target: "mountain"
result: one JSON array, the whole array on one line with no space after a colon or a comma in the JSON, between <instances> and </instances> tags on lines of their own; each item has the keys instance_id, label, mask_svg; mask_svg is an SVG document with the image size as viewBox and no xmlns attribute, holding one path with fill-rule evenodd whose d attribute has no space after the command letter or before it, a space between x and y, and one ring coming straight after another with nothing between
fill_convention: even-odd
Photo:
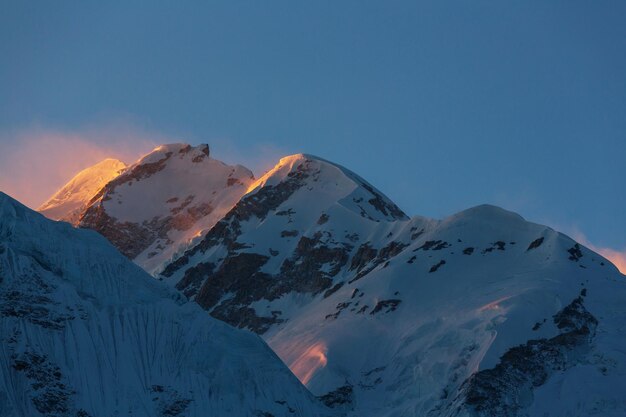
<instances>
[{"instance_id":1,"label":"mountain","mask_svg":"<svg viewBox=\"0 0 626 417\"><path fill-rule=\"evenodd\" d=\"M105 236L124 254L150 273L158 272L166 262L216 223L242 196L254 179L252 172L240 165L230 166L211 158L208 145L169 144L160 146L129 167L118 176L102 185L96 193L75 193L76 195L87 194L91 197L74 222L81 227L93 229ZM76 177L64 189L69 187L77 181Z\"/></svg>"},{"instance_id":2,"label":"mountain","mask_svg":"<svg viewBox=\"0 0 626 417\"><path fill-rule=\"evenodd\" d=\"M524 220L521 216L493 206L478 206L441 220L408 216L380 191L348 169L309 154L289 155L256 182L245 168L214 163L201 169L194 160L210 161L208 147L179 144L160 147L103 187L82 215L80 225L98 230L131 259L222 321L260 334L300 380L327 405L345 416L620 416L626 414L626 336L625 279L609 261L557 231ZM180 222L194 225L182 231L174 226ZM220 209L203 210L200 201ZM194 196L187 205L185 196Z\"/></svg>"},{"instance_id":3,"label":"mountain","mask_svg":"<svg viewBox=\"0 0 626 417\"><path fill-rule=\"evenodd\" d=\"M494 206L478 206L442 220L406 216L393 202L357 175L340 166L310 155L299 154L283 158L276 167L250 186L250 190L215 225L161 272L160 277L221 320L259 333L308 388L331 406L351 416L551 416L588 415L618 416L626 414L626 327L626 280L607 260L562 234Z\"/></svg>"},{"instance_id":4,"label":"mountain","mask_svg":"<svg viewBox=\"0 0 626 417\"><path fill-rule=\"evenodd\" d=\"M0 192L0 415L4 417L118 416L321 416L325 411L262 341L252 333L235 329L210 317L195 304L185 302L184 298L150 276L124 257L101 236L89 230L79 230L66 223L50 221Z\"/></svg>"},{"instance_id":5,"label":"mountain","mask_svg":"<svg viewBox=\"0 0 626 417\"><path fill-rule=\"evenodd\" d=\"M334 279L344 269L349 268L348 260L357 243L363 239L375 239L379 229L408 223L408 217L385 196L355 174L334 164L312 156L299 154L284 158L271 170L250 187L250 191L209 231L199 243L167 267L161 275L217 317L231 324L263 333L273 325L287 321L290 313L277 305L259 312L251 305L264 299L277 300L290 294L318 294L331 289L336 284ZM390 255L399 249L394 246L385 250L382 256Z\"/></svg>"},{"instance_id":6,"label":"mountain","mask_svg":"<svg viewBox=\"0 0 626 417\"><path fill-rule=\"evenodd\" d=\"M37 209L41 213L47 217L54 220L63 220L77 225L80 217L93 197L110 181L119 175L126 167L124 163L118 160L109 158L104 160L93 166L83 170L80 172L48 200Z\"/></svg>"}]
</instances>

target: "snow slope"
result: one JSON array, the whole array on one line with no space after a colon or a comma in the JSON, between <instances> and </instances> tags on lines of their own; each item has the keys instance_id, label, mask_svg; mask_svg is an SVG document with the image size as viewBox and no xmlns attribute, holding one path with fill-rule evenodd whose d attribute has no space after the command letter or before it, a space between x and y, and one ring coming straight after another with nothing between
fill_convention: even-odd
<instances>
[{"instance_id":1,"label":"snow slope","mask_svg":"<svg viewBox=\"0 0 626 417\"><path fill-rule=\"evenodd\" d=\"M109 158L104 160L93 166L81 171L49 199L37 209L41 213L50 219L66 221L75 225L78 223L80 217L93 197L110 181L119 175L126 167L124 163L118 160Z\"/></svg>"},{"instance_id":2,"label":"snow slope","mask_svg":"<svg viewBox=\"0 0 626 417\"><path fill-rule=\"evenodd\" d=\"M301 154L283 158L275 168L250 187L250 191L192 247L165 268L160 276L221 320L259 333L309 389L331 406L351 416L585 416L592 415L617 416L626 415L626 280L609 261L552 229L525 221L521 216L492 206L478 206L442 220L408 217L378 190L345 168L313 156Z\"/></svg>"},{"instance_id":3,"label":"snow slope","mask_svg":"<svg viewBox=\"0 0 626 417\"><path fill-rule=\"evenodd\" d=\"M259 338L251 333L235 329L209 317L196 304L186 303L180 295L155 280L123 256L101 236L91 231L75 229L67 223L50 221L0 192L0 415L4 417L67 416L271 416L316 416L326 412Z\"/></svg>"},{"instance_id":4,"label":"snow slope","mask_svg":"<svg viewBox=\"0 0 626 417\"><path fill-rule=\"evenodd\" d=\"M170 144L160 146L131 166L121 175L105 185L91 202L81 217L79 226L93 229L104 235L123 253L151 273L159 272L163 264L218 221L240 198L254 179L251 171L239 165L230 166L211 158L208 145L191 146L187 144Z\"/></svg>"}]
</instances>

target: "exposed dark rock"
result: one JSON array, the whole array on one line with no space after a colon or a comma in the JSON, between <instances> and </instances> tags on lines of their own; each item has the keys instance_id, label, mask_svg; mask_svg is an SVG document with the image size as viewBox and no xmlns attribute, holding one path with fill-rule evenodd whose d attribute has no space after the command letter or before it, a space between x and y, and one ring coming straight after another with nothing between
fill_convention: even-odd
<instances>
[{"instance_id":1,"label":"exposed dark rock","mask_svg":"<svg viewBox=\"0 0 626 417\"><path fill-rule=\"evenodd\" d=\"M336 312L329 314L328 313L325 317L325 320L332 319L334 320L335 319L338 317L341 311L336 311Z\"/></svg>"},{"instance_id":2,"label":"exposed dark rock","mask_svg":"<svg viewBox=\"0 0 626 417\"><path fill-rule=\"evenodd\" d=\"M326 298L328 297L340 289L345 283L346 282L341 282L339 283L338 283L331 288L327 290L324 294L324 298Z\"/></svg>"},{"instance_id":3,"label":"exposed dark rock","mask_svg":"<svg viewBox=\"0 0 626 417\"><path fill-rule=\"evenodd\" d=\"M445 260L441 260L436 264L434 265L430 268L429 273L432 273L437 271L442 265L446 264L446 262Z\"/></svg>"},{"instance_id":4,"label":"exposed dark rock","mask_svg":"<svg viewBox=\"0 0 626 417\"><path fill-rule=\"evenodd\" d=\"M372 248L369 242L360 245L351 261L350 270L355 270L359 272L370 262L376 257L378 253L377 249Z\"/></svg>"},{"instance_id":5,"label":"exposed dark rock","mask_svg":"<svg viewBox=\"0 0 626 417\"><path fill-rule=\"evenodd\" d=\"M378 256L381 263L383 260L387 260L395 256L401 252L408 245L402 242L392 241L386 246L381 249Z\"/></svg>"},{"instance_id":6,"label":"exposed dark rock","mask_svg":"<svg viewBox=\"0 0 626 417\"><path fill-rule=\"evenodd\" d=\"M217 318L237 327L246 327L258 333L263 333L273 324L285 321L276 315L269 317L259 317L252 308L246 307L251 303L262 299L273 300L289 292L317 294L330 288L332 284L332 279L347 263L350 248L344 246L330 247L322 240L323 234L319 232L312 237L301 237L292 256L282 262L279 274L275 275L260 272L261 267L269 260L268 256L252 253L233 253L226 257L220 265L202 264L188 269L177 287L190 297L195 296L195 301Z\"/></svg>"},{"instance_id":7,"label":"exposed dark rock","mask_svg":"<svg viewBox=\"0 0 626 417\"><path fill-rule=\"evenodd\" d=\"M32 390L30 397L33 404L39 413L45 416L56 417L70 414L72 410L72 397L76 392L68 387L64 379L59 367L49 361L47 357L34 352L25 352L18 355L13 355L13 369L23 374L30 382Z\"/></svg>"},{"instance_id":8,"label":"exposed dark rock","mask_svg":"<svg viewBox=\"0 0 626 417\"><path fill-rule=\"evenodd\" d=\"M243 185L243 184L240 179L236 178L228 178L227 181L227 186L229 187L233 186L237 184Z\"/></svg>"},{"instance_id":9,"label":"exposed dark rock","mask_svg":"<svg viewBox=\"0 0 626 417\"><path fill-rule=\"evenodd\" d=\"M355 288L352 293L351 295L351 299L353 299L358 296L359 298L362 297L363 297L364 293L357 288Z\"/></svg>"},{"instance_id":10,"label":"exposed dark rock","mask_svg":"<svg viewBox=\"0 0 626 417\"><path fill-rule=\"evenodd\" d=\"M530 243L527 249L527 251L537 248L543 243L544 239L544 237L541 237L534 240L534 241Z\"/></svg>"},{"instance_id":11,"label":"exposed dark rock","mask_svg":"<svg viewBox=\"0 0 626 417\"><path fill-rule=\"evenodd\" d=\"M358 259L357 263L358 265L358 274L348 282L352 283L360 279L376 268L380 264L385 263L385 268L388 264L389 259L400 253L408 244L403 243L401 242L393 241L378 251L378 256L375 255L375 249L372 249L367 246L362 245L353 259L352 265L356 264L354 259ZM376 257L363 264L364 261L368 259L373 253ZM369 264L366 268L362 268L367 264ZM363 249L362 253L359 252Z\"/></svg>"},{"instance_id":12,"label":"exposed dark rock","mask_svg":"<svg viewBox=\"0 0 626 417\"><path fill-rule=\"evenodd\" d=\"M215 268L215 264L208 262L202 262L188 269L182 279L176 284L176 288L184 293L187 297L191 297L197 293L205 279L210 275Z\"/></svg>"},{"instance_id":13,"label":"exposed dark rock","mask_svg":"<svg viewBox=\"0 0 626 417\"><path fill-rule=\"evenodd\" d=\"M265 219L269 212L274 211L296 191L306 184L305 180L311 175L310 162L308 160L296 167L294 171L290 172L287 179L275 185L266 185L255 192L242 198L219 222L210 229L202 240L195 246L187 251L175 261L169 264L161 274L165 277L170 277L188 263L189 258L199 252L204 253L209 249L219 245L225 246L229 253L242 248L243 244L236 242L241 233L241 223L255 217L261 220Z\"/></svg>"},{"instance_id":14,"label":"exposed dark rock","mask_svg":"<svg viewBox=\"0 0 626 417\"><path fill-rule=\"evenodd\" d=\"M560 330L568 332L581 329L585 327L595 328L598 323L594 316L593 316L584 308L582 295L574 300L552 318L554 322Z\"/></svg>"},{"instance_id":15,"label":"exposed dark rock","mask_svg":"<svg viewBox=\"0 0 626 417\"><path fill-rule=\"evenodd\" d=\"M101 203L90 207L86 212L81 220L80 227L89 228L96 231L104 236L122 253L130 259L134 258L150 246L160 236L152 230L136 223L124 222L119 222L114 218L108 215ZM157 229L163 229L159 227Z\"/></svg>"},{"instance_id":16,"label":"exposed dark rock","mask_svg":"<svg viewBox=\"0 0 626 417\"><path fill-rule=\"evenodd\" d=\"M533 327L532 330L535 331L539 330L543 324L544 323L548 320L545 319L541 322L536 322Z\"/></svg>"},{"instance_id":17,"label":"exposed dark rock","mask_svg":"<svg viewBox=\"0 0 626 417\"><path fill-rule=\"evenodd\" d=\"M282 231L281 232L281 236L282 238L289 237L294 237L298 236L299 232L298 230L284 230Z\"/></svg>"},{"instance_id":18,"label":"exposed dark rock","mask_svg":"<svg viewBox=\"0 0 626 417\"><path fill-rule=\"evenodd\" d=\"M368 305L363 305L359 311L357 311L357 314L364 314L369 307Z\"/></svg>"},{"instance_id":19,"label":"exposed dark rock","mask_svg":"<svg viewBox=\"0 0 626 417\"><path fill-rule=\"evenodd\" d=\"M411 240L415 240L416 239L424 233L424 229L419 230L421 231L414 232L417 228L413 227L411 228L411 232L413 232L411 235Z\"/></svg>"},{"instance_id":20,"label":"exposed dark rock","mask_svg":"<svg viewBox=\"0 0 626 417\"><path fill-rule=\"evenodd\" d=\"M340 387L335 390L328 393L317 398L330 408L334 408L342 406L351 405L353 401L353 386L349 384Z\"/></svg>"},{"instance_id":21,"label":"exposed dark rock","mask_svg":"<svg viewBox=\"0 0 626 417\"><path fill-rule=\"evenodd\" d=\"M373 195L372 199L368 200L368 203L384 215L393 217L394 220L402 220L407 218L406 214L401 210L394 204L390 202L385 201L385 199L369 185L365 183L361 183L362 187L364 188Z\"/></svg>"},{"instance_id":22,"label":"exposed dark rock","mask_svg":"<svg viewBox=\"0 0 626 417\"><path fill-rule=\"evenodd\" d=\"M330 247L322 241L322 232L316 232L313 237L302 236L292 256L284 261L280 269L280 282L278 287L280 294L292 291L316 294L329 288L332 284L332 277L336 276L347 263L350 248L344 246ZM326 265L330 267L323 268Z\"/></svg>"},{"instance_id":23,"label":"exposed dark rock","mask_svg":"<svg viewBox=\"0 0 626 417\"><path fill-rule=\"evenodd\" d=\"M178 392L170 387L165 387L161 385L152 385L151 390L153 394L152 400L158 403L157 409L158 407L159 416L164 417L172 417L184 415L185 412L192 400L184 397Z\"/></svg>"},{"instance_id":24,"label":"exposed dark rock","mask_svg":"<svg viewBox=\"0 0 626 417\"><path fill-rule=\"evenodd\" d=\"M474 251L474 248L472 247L468 247L463 250L463 254L467 255L471 255Z\"/></svg>"},{"instance_id":25,"label":"exposed dark rock","mask_svg":"<svg viewBox=\"0 0 626 417\"><path fill-rule=\"evenodd\" d=\"M0 317L13 317L22 318L36 325L49 329L56 330L60 330L64 328L66 322L75 318L75 313L68 307L62 312L58 307L58 303L46 296L55 289L49 283L40 277L38 273L33 270L28 280L20 281L17 287L2 288L0 292ZM35 266L39 266L49 272L55 273L52 268L44 266L48 263L38 256L30 256Z\"/></svg>"},{"instance_id":26,"label":"exposed dark rock","mask_svg":"<svg viewBox=\"0 0 626 417\"><path fill-rule=\"evenodd\" d=\"M351 304L351 302L342 302L337 304L335 313L329 314L325 316L325 319L336 319L342 311L349 307Z\"/></svg>"},{"instance_id":27,"label":"exposed dark rock","mask_svg":"<svg viewBox=\"0 0 626 417\"><path fill-rule=\"evenodd\" d=\"M567 251L570 255L568 259L577 262L583 255L580 249L580 246L577 242L573 247L567 250Z\"/></svg>"},{"instance_id":28,"label":"exposed dark rock","mask_svg":"<svg viewBox=\"0 0 626 417\"><path fill-rule=\"evenodd\" d=\"M450 243L440 240L436 240L432 241L427 241L421 246L413 250L414 252L420 250L428 251L429 250L441 250L450 247Z\"/></svg>"},{"instance_id":29,"label":"exposed dark rock","mask_svg":"<svg viewBox=\"0 0 626 417\"><path fill-rule=\"evenodd\" d=\"M258 316L253 308L239 305L232 303L222 303L216 307L210 312L211 316L230 324L239 328L246 328L258 334L264 334L271 326L285 322L285 319L280 318L281 311L271 311L271 317L265 316Z\"/></svg>"},{"instance_id":30,"label":"exposed dark rock","mask_svg":"<svg viewBox=\"0 0 626 417\"><path fill-rule=\"evenodd\" d=\"M486 248L481 252L482 254L489 253L497 249L497 250L501 250L503 251L505 250L506 242L500 241L495 241L497 242L493 242L491 247Z\"/></svg>"},{"instance_id":31,"label":"exposed dark rock","mask_svg":"<svg viewBox=\"0 0 626 417\"><path fill-rule=\"evenodd\" d=\"M195 196L191 195L190 195L185 198L181 204L170 209L170 214L171 212L173 216L177 214L187 207L194 200ZM173 199L169 199L168 202L172 201ZM178 201L177 197L175 200Z\"/></svg>"},{"instance_id":32,"label":"exposed dark rock","mask_svg":"<svg viewBox=\"0 0 626 417\"><path fill-rule=\"evenodd\" d=\"M346 234L345 237L348 240L352 242L356 242L359 240L359 236L358 233L353 233L351 234Z\"/></svg>"},{"instance_id":33,"label":"exposed dark rock","mask_svg":"<svg viewBox=\"0 0 626 417\"><path fill-rule=\"evenodd\" d=\"M554 321L561 333L552 338L531 340L524 344L510 349L501 357L499 362L494 368L479 371L466 380L461 387L456 400L462 399L463 404L477 416L491 416L514 417L521 415L523 411L532 401L534 388L541 386L556 372L565 370L577 364L589 350L598 321L583 307L582 297L579 297L554 316Z\"/></svg>"},{"instance_id":34,"label":"exposed dark rock","mask_svg":"<svg viewBox=\"0 0 626 417\"><path fill-rule=\"evenodd\" d=\"M377 303L374 308L370 313L372 315L376 314L382 311L385 313L388 313L396 310L402 301L403 300L397 299L390 299L386 300L382 300Z\"/></svg>"},{"instance_id":35,"label":"exposed dark rock","mask_svg":"<svg viewBox=\"0 0 626 417\"><path fill-rule=\"evenodd\" d=\"M198 304L207 310L214 307L227 292L235 295L225 302L237 305L244 305L262 298L267 287L271 286L272 280L268 274L259 272L260 268L270 259L265 255L248 253L242 253L225 259L215 272L207 276L195 299ZM195 270L191 268L185 272L185 279L190 270Z\"/></svg>"},{"instance_id":36,"label":"exposed dark rock","mask_svg":"<svg viewBox=\"0 0 626 417\"><path fill-rule=\"evenodd\" d=\"M89 228L98 232L104 236L125 255L131 260L144 251L158 239L168 240L167 233L171 230L189 230L199 219L208 215L213 211L213 207L206 203L189 206L194 196L190 196L178 206L171 209L172 215L164 217L157 217L141 223L121 222L107 213L101 203L90 207L85 213L79 227Z\"/></svg>"},{"instance_id":37,"label":"exposed dark rock","mask_svg":"<svg viewBox=\"0 0 626 417\"><path fill-rule=\"evenodd\" d=\"M322 213L317 221L317 224L320 225L325 224L329 219L329 215L325 213Z\"/></svg>"}]
</instances>

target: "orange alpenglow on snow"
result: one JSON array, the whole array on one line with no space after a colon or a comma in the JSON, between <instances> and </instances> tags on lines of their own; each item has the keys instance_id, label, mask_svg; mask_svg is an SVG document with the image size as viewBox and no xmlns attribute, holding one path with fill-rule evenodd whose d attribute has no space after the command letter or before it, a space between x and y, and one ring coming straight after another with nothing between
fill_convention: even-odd
<instances>
[{"instance_id":1,"label":"orange alpenglow on snow","mask_svg":"<svg viewBox=\"0 0 626 417\"><path fill-rule=\"evenodd\" d=\"M326 351L326 345L322 342L318 342L308 349L289 366L291 370L301 382L305 385L311 380L316 371L326 366L327 362Z\"/></svg>"},{"instance_id":2,"label":"orange alpenglow on snow","mask_svg":"<svg viewBox=\"0 0 626 417\"><path fill-rule=\"evenodd\" d=\"M83 209L95 195L110 181L118 176L126 168L126 164L116 159L109 158L81 171L76 175L63 187L37 209L40 213L53 220L63 220L71 223L76 224Z\"/></svg>"},{"instance_id":3,"label":"orange alpenglow on snow","mask_svg":"<svg viewBox=\"0 0 626 417\"><path fill-rule=\"evenodd\" d=\"M626 252L620 252L612 249L604 248L595 248L594 246L593 250L595 250L614 264L623 275L626 275Z\"/></svg>"}]
</instances>

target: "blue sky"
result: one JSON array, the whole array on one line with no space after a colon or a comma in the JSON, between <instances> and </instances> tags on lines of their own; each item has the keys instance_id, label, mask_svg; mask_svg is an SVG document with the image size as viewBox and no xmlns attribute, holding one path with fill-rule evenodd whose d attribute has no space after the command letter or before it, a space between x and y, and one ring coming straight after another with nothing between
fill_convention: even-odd
<instances>
[{"instance_id":1,"label":"blue sky","mask_svg":"<svg viewBox=\"0 0 626 417\"><path fill-rule=\"evenodd\" d=\"M516 211L531 220L550 224L573 235L579 233L598 246L626 250L626 2L620 1L469 1L441 2L366 1L80 2L2 1L0 12L0 186L31 204L69 174L47 175L48 164L63 164L73 171L108 152L133 158L160 141L208 142L216 158L248 165L258 173L282 155L299 152L312 153L341 164L359 173L397 202L407 213L441 217L480 203L493 203ZM54 153L48 149L55 142L81 152ZM37 195L29 194L27 188L34 182L41 184ZM15 162L35 153L42 154L27 162ZM43 136L49 146L36 146Z\"/></svg>"}]
</instances>

